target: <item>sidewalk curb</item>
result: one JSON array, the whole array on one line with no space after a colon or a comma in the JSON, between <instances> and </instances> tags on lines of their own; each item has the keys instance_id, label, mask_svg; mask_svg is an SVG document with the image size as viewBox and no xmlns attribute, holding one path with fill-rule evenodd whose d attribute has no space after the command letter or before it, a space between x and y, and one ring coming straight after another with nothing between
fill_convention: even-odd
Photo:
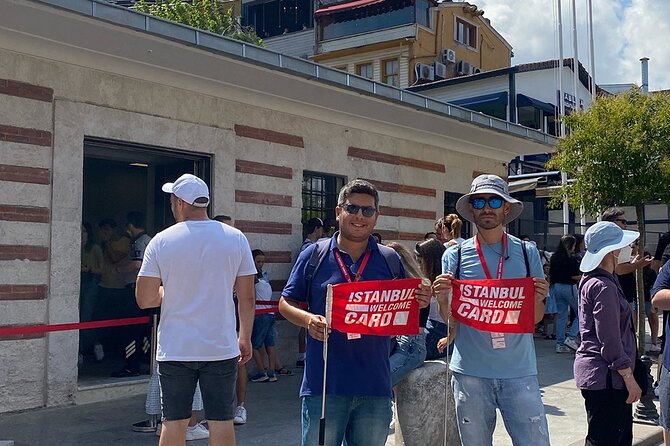
<instances>
[{"instance_id":1,"label":"sidewalk curb","mask_svg":"<svg viewBox=\"0 0 670 446\"><path fill-rule=\"evenodd\" d=\"M632 446L655 446L663 442L663 430L660 426L641 423L634 423L633 434L633 439ZM580 440L572 443L568 446L584 446L584 440ZM644 432L640 432L641 429Z\"/></svg>"}]
</instances>

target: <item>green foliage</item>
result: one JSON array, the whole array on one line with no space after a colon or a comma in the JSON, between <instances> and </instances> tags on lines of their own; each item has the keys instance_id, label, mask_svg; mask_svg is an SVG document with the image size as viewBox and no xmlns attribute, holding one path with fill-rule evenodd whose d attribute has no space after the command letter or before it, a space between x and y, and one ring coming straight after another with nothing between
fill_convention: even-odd
<instances>
[{"instance_id":1,"label":"green foliage","mask_svg":"<svg viewBox=\"0 0 670 446\"><path fill-rule=\"evenodd\" d=\"M188 2L181 0L157 0L151 4L144 0L138 0L133 7L138 11L221 35L257 45L262 46L264 42L256 34L252 27L242 27L233 15L233 10L230 4L219 0L192 0Z\"/></svg>"},{"instance_id":2,"label":"green foliage","mask_svg":"<svg viewBox=\"0 0 670 446\"><path fill-rule=\"evenodd\" d=\"M584 205L586 211L595 216L609 206L638 206L653 201L670 202L670 96L666 94L645 95L639 88L618 96L597 98L588 111L575 113L565 118L566 124L571 130L571 134L559 140L557 151L548 164L549 168L565 171L574 182L565 187L553 198L551 205L558 205L562 199L567 198L572 206Z\"/></svg>"}]
</instances>

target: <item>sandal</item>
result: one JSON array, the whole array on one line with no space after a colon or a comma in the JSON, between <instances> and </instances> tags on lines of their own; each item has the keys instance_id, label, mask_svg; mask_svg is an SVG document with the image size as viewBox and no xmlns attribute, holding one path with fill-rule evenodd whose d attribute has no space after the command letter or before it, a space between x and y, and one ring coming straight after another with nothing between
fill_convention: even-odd
<instances>
[{"instance_id":1,"label":"sandal","mask_svg":"<svg viewBox=\"0 0 670 446\"><path fill-rule=\"evenodd\" d=\"M280 369L275 369L275 373L278 375L287 376L293 376L294 374L294 372L293 371L286 368L287 367L283 367Z\"/></svg>"}]
</instances>

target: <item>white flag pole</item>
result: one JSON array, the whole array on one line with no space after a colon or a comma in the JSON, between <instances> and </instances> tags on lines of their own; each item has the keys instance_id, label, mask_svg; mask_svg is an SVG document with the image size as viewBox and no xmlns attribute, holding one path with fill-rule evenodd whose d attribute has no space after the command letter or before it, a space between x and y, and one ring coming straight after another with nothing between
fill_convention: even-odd
<instances>
[{"instance_id":1,"label":"white flag pole","mask_svg":"<svg viewBox=\"0 0 670 446\"><path fill-rule=\"evenodd\" d=\"M323 371L322 396L321 418L319 424L319 445L322 446L325 444L325 415L326 393L327 364L328 360L328 328L331 324L333 292L332 291L332 285L329 284L327 288L326 305L326 315L327 327L324 328L323 355L323 360L324 364Z\"/></svg>"}]
</instances>

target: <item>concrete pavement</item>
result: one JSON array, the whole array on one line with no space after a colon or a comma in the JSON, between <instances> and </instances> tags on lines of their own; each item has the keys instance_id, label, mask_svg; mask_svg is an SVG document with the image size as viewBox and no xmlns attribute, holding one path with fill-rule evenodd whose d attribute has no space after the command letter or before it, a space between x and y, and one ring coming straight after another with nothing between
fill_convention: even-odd
<instances>
[{"instance_id":1,"label":"concrete pavement","mask_svg":"<svg viewBox=\"0 0 670 446\"><path fill-rule=\"evenodd\" d=\"M67 445L77 446L122 445L145 446L157 444L157 436L132 432L132 423L145 419L143 396L133 396L105 402L59 408L41 409L20 413L0 415L0 440L13 440L16 446L36 446ZM282 376L277 383L249 383L247 403L249 417L247 425L236 427L238 444L244 446L300 445L300 402L297 396L301 378L299 373L294 376ZM540 384L547 414L552 446L571 446L582 445L586 430L586 417L581 393L575 388L572 373L573 354L556 354L554 350L555 342L537 338L536 343ZM635 423L634 432L636 445L658 445L662 441L661 428ZM499 416L494 438L494 446L510 446L511 442ZM395 436L390 432L386 446L395 446ZM188 442L189 446L203 446L207 444L206 440Z\"/></svg>"}]
</instances>

